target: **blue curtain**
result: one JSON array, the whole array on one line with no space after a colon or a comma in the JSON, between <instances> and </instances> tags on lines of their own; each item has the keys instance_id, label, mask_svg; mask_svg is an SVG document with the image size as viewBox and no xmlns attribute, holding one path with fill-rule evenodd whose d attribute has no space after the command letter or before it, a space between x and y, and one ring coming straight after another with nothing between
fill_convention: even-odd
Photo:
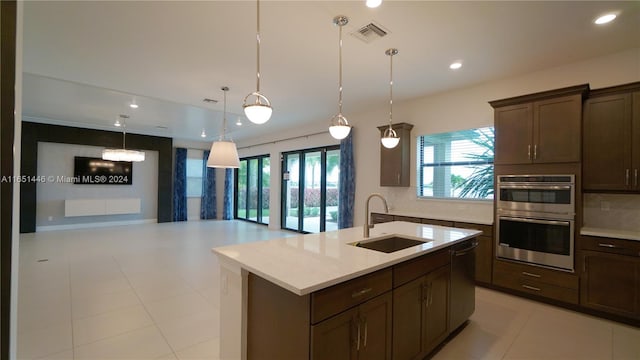
<instances>
[{"instance_id":1,"label":"blue curtain","mask_svg":"<svg viewBox=\"0 0 640 360\"><path fill-rule=\"evenodd\" d=\"M187 221L187 207L186 184L187 180L186 171L187 149L183 148L176 148L175 159L174 184L173 193L173 221Z\"/></svg>"},{"instance_id":2,"label":"blue curtain","mask_svg":"<svg viewBox=\"0 0 640 360\"><path fill-rule=\"evenodd\" d=\"M223 219L226 220L232 220L233 218L233 172L234 170L230 168L226 168L225 171L224 196Z\"/></svg>"},{"instance_id":3,"label":"blue curtain","mask_svg":"<svg viewBox=\"0 0 640 360\"><path fill-rule=\"evenodd\" d=\"M353 135L354 129L352 128L349 135L345 139L341 140L340 147L340 163L339 186L339 197L338 220L338 225L339 229L353 227L354 213L355 189L355 168L353 152Z\"/></svg>"},{"instance_id":4,"label":"blue curtain","mask_svg":"<svg viewBox=\"0 0 640 360\"><path fill-rule=\"evenodd\" d=\"M202 167L203 165L202 191L200 215L200 219L217 219L216 185L216 168L210 168L206 166L210 151L205 149L203 156L203 160Z\"/></svg>"}]
</instances>

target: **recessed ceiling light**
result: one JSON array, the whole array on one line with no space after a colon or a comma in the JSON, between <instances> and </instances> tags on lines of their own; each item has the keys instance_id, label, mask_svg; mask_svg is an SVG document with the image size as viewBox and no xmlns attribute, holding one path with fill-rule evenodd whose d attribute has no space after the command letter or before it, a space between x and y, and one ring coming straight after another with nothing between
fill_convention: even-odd
<instances>
[{"instance_id":1,"label":"recessed ceiling light","mask_svg":"<svg viewBox=\"0 0 640 360\"><path fill-rule=\"evenodd\" d=\"M203 129L200 135L202 138L206 138L207 135L206 134L205 130Z\"/></svg>"},{"instance_id":2,"label":"recessed ceiling light","mask_svg":"<svg viewBox=\"0 0 640 360\"><path fill-rule=\"evenodd\" d=\"M115 120L117 121L114 123L114 126L119 127L121 126L121 124L119 120Z\"/></svg>"},{"instance_id":3,"label":"recessed ceiling light","mask_svg":"<svg viewBox=\"0 0 640 360\"><path fill-rule=\"evenodd\" d=\"M608 13L610 14L606 14L599 17L593 22L598 25L602 25L610 22L614 20L617 16L617 15L613 13Z\"/></svg>"},{"instance_id":4,"label":"recessed ceiling light","mask_svg":"<svg viewBox=\"0 0 640 360\"><path fill-rule=\"evenodd\" d=\"M130 108L135 109L137 109L139 106L134 102L129 104Z\"/></svg>"},{"instance_id":5,"label":"recessed ceiling light","mask_svg":"<svg viewBox=\"0 0 640 360\"><path fill-rule=\"evenodd\" d=\"M450 69L455 70L460 69L462 66L462 62L458 61L451 63L449 66Z\"/></svg>"},{"instance_id":6,"label":"recessed ceiling light","mask_svg":"<svg viewBox=\"0 0 640 360\"><path fill-rule=\"evenodd\" d=\"M383 0L366 0L366 6L370 8L375 8L381 5L382 1Z\"/></svg>"},{"instance_id":7,"label":"recessed ceiling light","mask_svg":"<svg viewBox=\"0 0 640 360\"><path fill-rule=\"evenodd\" d=\"M236 123L237 126L242 126L243 124L242 125L242 121L241 117L238 117Z\"/></svg>"}]
</instances>

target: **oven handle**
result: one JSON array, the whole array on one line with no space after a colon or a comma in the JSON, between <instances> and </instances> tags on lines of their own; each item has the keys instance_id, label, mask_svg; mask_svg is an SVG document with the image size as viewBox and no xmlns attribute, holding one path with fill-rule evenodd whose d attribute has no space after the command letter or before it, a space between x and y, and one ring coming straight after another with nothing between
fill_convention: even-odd
<instances>
[{"instance_id":1,"label":"oven handle","mask_svg":"<svg viewBox=\"0 0 640 360\"><path fill-rule=\"evenodd\" d=\"M569 220L565 221L547 220L543 220L524 218L515 218L511 217L499 216L499 219L504 219L512 221L521 222L533 223L549 225L566 225L571 222Z\"/></svg>"},{"instance_id":2,"label":"oven handle","mask_svg":"<svg viewBox=\"0 0 640 360\"><path fill-rule=\"evenodd\" d=\"M510 184L508 185L504 184L500 184L498 189L521 189L544 190L571 190L573 186L571 185L524 185Z\"/></svg>"}]
</instances>

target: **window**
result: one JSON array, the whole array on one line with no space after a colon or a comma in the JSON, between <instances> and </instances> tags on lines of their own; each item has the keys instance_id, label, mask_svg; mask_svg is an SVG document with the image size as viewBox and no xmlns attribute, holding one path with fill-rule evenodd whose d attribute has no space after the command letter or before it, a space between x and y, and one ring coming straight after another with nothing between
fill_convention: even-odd
<instances>
[{"instance_id":1,"label":"window","mask_svg":"<svg viewBox=\"0 0 640 360\"><path fill-rule=\"evenodd\" d=\"M431 198L481 199L493 199L494 178L493 173L494 145L494 127L489 127L422 136L418 137L418 182L417 193L418 197Z\"/></svg>"},{"instance_id":2,"label":"window","mask_svg":"<svg viewBox=\"0 0 640 360\"><path fill-rule=\"evenodd\" d=\"M283 153L282 160L282 167L283 171L281 193L281 228L306 233L314 233L334 230L338 230L338 192L340 168L340 146L331 146Z\"/></svg>"},{"instance_id":3,"label":"window","mask_svg":"<svg viewBox=\"0 0 640 360\"><path fill-rule=\"evenodd\" d=\"M187 184L186 188L187 192L187 197L201 197L202 195L203 161L202 156L202 152L200 152L200 158L190 157L187 158L186 166Z\"/></svg>"},{"instance_id":4,"label":"window","mask_svg":"<svg viewBox=\"0 0 640 360\"><path fill-rule=\"evenodd\" d=\"M240 166L236 172L235 183L236 188L235 195L235 218L247 220L264 224L269 224L269 214L270 170L271 172L269 155L258 156L240 159Z\"/></svg>"}]
</instances>

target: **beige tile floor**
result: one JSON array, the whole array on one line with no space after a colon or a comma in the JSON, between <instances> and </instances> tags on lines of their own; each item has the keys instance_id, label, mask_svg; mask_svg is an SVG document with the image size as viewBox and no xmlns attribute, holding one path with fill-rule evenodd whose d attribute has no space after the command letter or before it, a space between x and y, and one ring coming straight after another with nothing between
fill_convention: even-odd
<instances>
[{"instance_id":1,"label":"beige tile floor","mask_svg":"<svg viewBox=\"0 0 640 360\"><path fill-rule=\"evenodd\" d=\"M18 323L18 359L217 359L219 344L218 269L217 258L209 252L211 247L233 243L262 240L292 235L283 231L270 231L266 227L238 221L198 221L179 223L142 225L84 230L63 231L23 234L20 241L20 257ZM640 329L631 327L485 289L477 288L476 311L467 327L436 354L433 359L640 359Z\"/></svg>"}]
</instances>

